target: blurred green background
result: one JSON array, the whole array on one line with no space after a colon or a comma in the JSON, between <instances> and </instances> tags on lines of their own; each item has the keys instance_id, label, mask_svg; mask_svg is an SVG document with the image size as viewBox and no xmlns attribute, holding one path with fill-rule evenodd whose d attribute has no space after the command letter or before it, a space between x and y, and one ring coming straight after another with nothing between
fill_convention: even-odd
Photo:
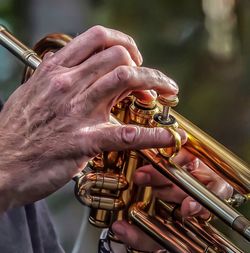
<instances>
[{"instance_id":1,"label":"blurred green background","mask_svg":"<svg viewBox=\"0 0 250 253\"><path fill-rule=\"evenodd\" d=\"M0 0L0 22L6 25L15 35L31 47L38 39L49 33L56 32L62 32L75 36L95 24L99 24L126 32L134 37L144 57L143 65L159 69L177 81L180 87L180 101L177 110L249 163L250 159L250 59L250 1L246 0L186 0L173 1L159 0L155 1L143 0L128 0L124 1L112 0L70 0L29 0ZM49 203L58 231L66 252L70 252L80 225L83 208L72 196L72 182L60 191L48 198ZM5 100L20 83L23 68L21 64L4 49L0 47L0 97ZM219 224L227 235L248 252L250 252L250 246L230 230ZM98 233L92 228L89 228L85 238L94 238L98 237ZM240 208L250 219L250 205L246 204ZM87 249L83 239L83 252L96 252L93 248ZM93 244L98 244L93 239Z\"/></svg>"}]
</instances>

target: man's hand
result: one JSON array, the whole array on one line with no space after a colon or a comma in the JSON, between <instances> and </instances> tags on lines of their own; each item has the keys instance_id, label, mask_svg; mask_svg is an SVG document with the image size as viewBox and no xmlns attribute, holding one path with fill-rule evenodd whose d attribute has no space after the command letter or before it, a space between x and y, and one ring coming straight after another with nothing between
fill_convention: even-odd
<instances>
[{"instance_id":1,"label":"man's hand","mask_svg":"<svg viewBox=\"0 0 250 253\"><path fill-rule=\"evenodd\" d=\"M136 170L134 177L134 182L139 185L144 186L153 186L153 194L158 198L165 201L175 203L180 205L180 210L183 217L200 216L201 218L208 219L210 215L208 211L169 180L164 177L150 165L147 165ZM226 199L232 196L233 192L233 188L209 168L206 165L196 158L183 148L175 158L175 162L179 164L187 170L210 190L222 199ZM139 250L151 252L161 249L161 246L151 239L141 231L136 226L132 225L125 221L118 221L113 224L112 229L116 236L127 245Z\"/></svg>"},{"instance_id":2,"label":"man's hand","mask_svg":"<svg viewBox=\"0 0 250 253\"><path fill-rule=\"evenodd\" d=\"M137 126L117 126L109 123L109 116L111 107L133 91L148 90L156 90L159 94L172 95L178 94L178 87L172 80L157 70L140 67L142 60L141 54L132 38L118 31L96 26L77 37L65 47L55 53L48 53L41 64L30 79L16 90L9 99L2 110L0 120L0 211L3 211L13 206L20 205L38 200L55 191L69 181L75 174L79 172L90 158L104 151L131 149L168 146L173 144L172 136L168 131L158 128L150 129ZM184 140L186 135L180 131Z\"/></svg>"}]
</instances>

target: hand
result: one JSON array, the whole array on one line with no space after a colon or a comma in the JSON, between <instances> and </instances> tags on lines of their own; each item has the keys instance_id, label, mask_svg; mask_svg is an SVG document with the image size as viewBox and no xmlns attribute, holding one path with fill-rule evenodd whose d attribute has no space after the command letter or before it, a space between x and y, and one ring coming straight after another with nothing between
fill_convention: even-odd
<instances>
[{"instance_id":1,"label":"hand","mask_svg":"<svg viewBox=\"0 0 250 253\"><path fill-rule=\"evenodd\" d=\"M180 205L180 210L183 217L198 216L205 219L208 219L210 215L209 211L189 196L178 187L159 173L150 165L146 165L136 170L134 177L134 182L139 185L144 186L153 186L153 194L158 198L165 201L175 203ZM233 192L233 188L209 168L206 165L196 158L183 148L175 158L175 162L179 164L187 170L210 190L222 199L226 199L232 196ZM161 249L161 246L150 238L137 227L128 223L125 221L118 221L113 224L112 229L116 236L127 245L135 249L139 250L152 252Z\"/></svg>"},{"instance_id":2,"label":"hand","mask_svg":"<svg viewBox=\"0 0 250 253\"><path fill-rule=\"evenodd\" d=\"M30 79L16 90L9 99L1 112L0 129L0 193L0 212L12 207L35 201L42 198L55 191L69 181L74 175L80 171L89 159L104 151L166 146L173 144L172 136L169 132L159 128L152 129L135 126L117 126L109 123L109 116L111 107L134 90L141 96L149 96L149 93L137 92L143 90L154 90L161 94L174 95L178 93L178 87L173 81L159 71L138 66L142 64L142 58L132 38L118 31L96 26L77 37L56 53L47 53L43 61ZM185 139L185 134L180 131L181 136Z\"/></svg>"}]
</instances>

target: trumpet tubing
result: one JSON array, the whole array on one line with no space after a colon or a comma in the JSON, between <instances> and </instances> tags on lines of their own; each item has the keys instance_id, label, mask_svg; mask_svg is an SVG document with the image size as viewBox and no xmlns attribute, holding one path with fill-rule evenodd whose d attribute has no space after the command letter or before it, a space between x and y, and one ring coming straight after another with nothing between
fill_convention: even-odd
<instances>
[{"instance_id":1,"label":"trumpet tubing","mask_svg":"<svg viewBox=\"0 0 250 253\"><path fill-rule=\"evenodd\" d=\"M75 195L80 202L91 207L90 222L97 227L110 227L115 220L128 219L137 225L165 248L175 253L228 252L240 253L240 250L207 222L194 218L182 219L178 207L153 197L151 187L139 187L133 184L133 174L139 166L150 163L162 174L167 177L185 191L232 228L238 232L245 238L250 241L250 222L232 207L228 203L236 205L247 201L250 197L250 171L248 165L216 141L186 119L170 108L178 103L176 99L171 101L161 96L150 102L145 102L130 96L113 107L110 117L110 122L114 124L134 124L149 127L162 127L171 132L175 140L175 147L169 148L138 150L132 150L120 152L106 152L95 157L82 172L74 178L76 182ZM180 137L177 131L177 127L184 129L188 136L188 140L184 147L201 160L233 186L239 194L227 203L215 196L179 165L173 162L173 158L179 151L181 147ZM45 52L58 50L72 39L66 35L56 34L48 36L36 45L34 51L28 48L19 41L2 26L0 26L0 43L20 59L28 66L24 80L27 80L34 70L38 67ZM115 241L116 239L110 230L110 238ZM133 253L133 248L128 251ZM161 213L165 213L164 218Z\"/></svg>"}]
</instances>

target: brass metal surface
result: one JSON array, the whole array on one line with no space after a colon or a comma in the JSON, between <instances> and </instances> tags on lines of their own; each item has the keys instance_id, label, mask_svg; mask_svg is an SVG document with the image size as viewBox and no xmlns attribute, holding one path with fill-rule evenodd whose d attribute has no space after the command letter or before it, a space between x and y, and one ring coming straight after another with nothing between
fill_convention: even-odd
<instances>
[{"instance_id":1,"label":"brass metal surface","mask_svg":"<svg viewBox=\"0 0 250 253\"><path fill-rule=\"evenodd\" d=\"M196 126L179 114L173 110L172 110L171 114L175 117L180 127L185 130L188 136L188 142L183 146L200 159L218 174L236 189L239 193L244 194L250 194L250 172L249 165L247 164L234 154L221 144L219 143Z\"/></svg>"},{"instance_id":2,"label":"brass metal surface","mask_svg":"<svg viewBox=\"0 0 250 253\"><path fill-rule=\"evenodd\" d=\"M203 221L192 219L183 220L176 208L168 207L169 216L165 219L157 215L155 203L158 203L152 196L151 188L137 189L137 194L133 196L134 186L132 180L134 171L145 162L151 163L160 173L167 177L182 189L187 192L215 215L250 241L250 222L243 216L209 191L187 172L173 162L169 153L165 153L158 149L143 150L120 152L109 152L101 154L90 162L92 169L83 172L75 178L76 184L75 192L78 199L83 203L93 208L91 212L90 222L99 227L110 226L114 218L119 220L118 209L130 210L125 214L122 210L123 217L129 215L130 219L167 249L173 252L183 253L192 252L231 252L238 253L242 252L209 224ZM201 160L233 186L243 197L244 201L248 200L250 195L250 173L249 166L223 146L176 112L170 109L163 111L167 116L165 123L170 124L174 118L180 127L185 130L188 136L188 140L184 147ZM136 100L132 103L133 98L130 96L116 105L111 111L116 117L110 115L110 122L116 124L134 124L152 127L149 123L157 114L161 114L162 106L152 101L148 104L143 101ZM19 41L2 26L0 26L0 43L33 69L37 68L42 61L34 52ZM60 36L57 34L41 41L36 49L40 56L48 51L42 42L48 43L53 51L65 45L71 38L65 35ZM176 128L173 128L176 145L172 152L173 156L180 150L180 139L176 132ZM26 73L26 80L33 71L29 69ZM174 106L175 102L167 106ZM165 101L159 101L164 105ZM55 48L53 43L55 39Z\"/></svg>"},{"instance_id":3,"label":"brass metal surface","mask_svg":"<svg viewBox=\"0 0 250 253\"><path fill-rule=\"evenodd\" d=\"M160 95L159 95L157 99L157 100L160 104L164 106L173 107L177 106L177 105L179 102L179 100L177 96L168 97Z\"/></svg>"},{"instance_id":4,"label":"brass metal surface","mask_svg":"<svg viewBox=\"0 0 250 253\"><path fill-rule=\"evenodd\" d=\"M159 211L162 207L165 212L164 216L171 218L171 220L183 227L182 229L187 230L183 233L190 235L188 236L192 238L192 240L196 240L198 237L211 247L217 248L222 251L240 253L244 253L239 248L232 243L214 227L210 225L207 221L197 218L188 217L184 218L181 215L180 210L176 204L170 204L158 199L157 204L161 207L157 209ZM193 233L189 233L190 230ZM157 215L158 219L160 217Z\"/></svg>"}]
</instances>

